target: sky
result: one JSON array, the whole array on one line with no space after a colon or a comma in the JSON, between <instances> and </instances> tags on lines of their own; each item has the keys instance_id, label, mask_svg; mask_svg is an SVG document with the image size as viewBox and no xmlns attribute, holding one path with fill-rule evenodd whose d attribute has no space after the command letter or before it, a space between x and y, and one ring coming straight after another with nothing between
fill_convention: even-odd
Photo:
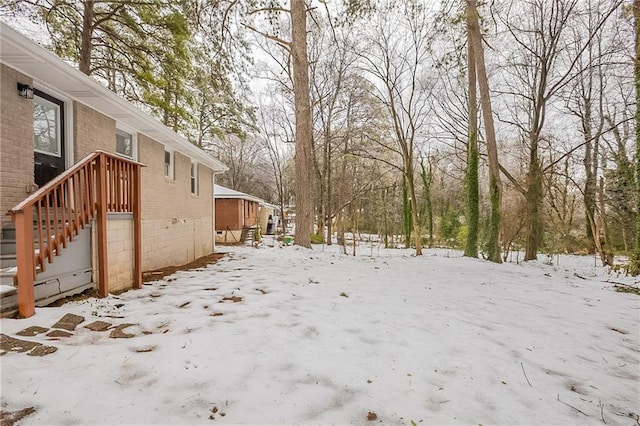
<instances>
[{"instance_id":1,"label":"sky","mask_svg":"<svg viewBox=\"0 0 640 426\"><path fill-rule=\"evenodd\" d=\"M341 254L338 246L314 246L313 250L280 245L271 239L259 247L217 247L228 254L222 260L199 270L180 272L118 296L70 302L60 307L39 308L32 319L0 319L2 334L57 348L56 352L40 357L14 352L2 354L0 400L5 413L32 407L35 411L21 420L20 425L277 424L490 425L635 425L640 411L640 296L615 292L614 285L638 285L638 280L595 265L593 257L557 256L550 265L542 258L537 262L497 264L463 257L455 250L427 249L421 258L404 249L384 249L376 243L362 243L356 257ZM85 318L68 337L46 337L56 321L69 312ZM113 329L92 332L84 326L97 320L106 321L134 337L110 338ZM16 333L34 324L49 330L32 337L18 337Z\"/></svg>"}]
</instances>

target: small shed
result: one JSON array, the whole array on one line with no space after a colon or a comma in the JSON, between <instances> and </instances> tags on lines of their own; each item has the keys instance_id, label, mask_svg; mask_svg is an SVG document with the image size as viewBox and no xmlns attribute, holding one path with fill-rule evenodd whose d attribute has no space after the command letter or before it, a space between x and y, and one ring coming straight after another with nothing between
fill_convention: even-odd
<instances>
[{"instance_id":1,"label":"small shed","mask_svg":"<svg viewBox=\"0 0 640 426\"><path fill-rule=\"evenodd\" d=\"M215 213L215 224L216 242L231 244L244 242L247 238L259 224L259 215L260 205L266 203L261 199L251 195L218 185L214 185Z\"/></svg>"},{"instance_id":2,"label":"small shed","mask_svg":"<svg viewBox=\"0 0 640 426\"><path fill-rule=\"evenodd\" d=\"M280 225L281 219L280 207L276 205L269 203L264 202L264 203L260 205L259 216L259 223L261 227L263 235L272 235L276 234L277 230Z\"/></svg>"}]
</instances>

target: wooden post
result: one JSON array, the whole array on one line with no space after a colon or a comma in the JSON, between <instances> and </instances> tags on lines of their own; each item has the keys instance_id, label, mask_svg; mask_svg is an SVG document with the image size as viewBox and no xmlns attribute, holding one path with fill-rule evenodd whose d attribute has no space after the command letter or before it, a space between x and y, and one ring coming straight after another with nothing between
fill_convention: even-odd
<instances>
[{"instance_id":1,"label":"wooden post","mask_svg":"<svg viewBox=\"0 0 640 426\"><path fill-rule=\"evenodd\" d=\"M33 226L33 208L30 204L22 210L14 213L15 225L17 233L16 238L16 245L18 293L18 313L21 318L27 318L35 315L35 301L34 286L35 272Z\"/></svg>"},{"instance_id":2,"label":"wooden post","mask_svg":"<svg viewBox=\"0 0 640 426\"><path fill-rule=\"evenodd\" d=\"M97 171L96 175L97 181L97 208L96 217L97 235L98 265L98 293L100 297L107 297L109 292L108 273L108 251L107 228L107 181L106 164L107 158L103 153L96 157L97 167Z\"/></svg>"},{"instance_id":3,"label":"wooden post","mask_svg":"<svg viewBox=\"0 0 640 426\"><path fill-rule=\"evenodd\" d=\"M142 251L141 228L141 165L134 165L133 168L133 227L134 249L134 270L133 285L135 289L140 289L142 286Z\"/></svg>"}]
</instances>

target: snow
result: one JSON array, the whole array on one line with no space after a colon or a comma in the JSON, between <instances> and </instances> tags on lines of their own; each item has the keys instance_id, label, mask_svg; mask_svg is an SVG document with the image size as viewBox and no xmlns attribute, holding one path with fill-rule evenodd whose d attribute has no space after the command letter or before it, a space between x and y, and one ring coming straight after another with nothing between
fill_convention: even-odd
<instances>
[{"instance_id":1,"label":"snow","mask_svg":"<svg viewBox=\"0 0 640 426\"><path fill-rule=\"evenodd\" d=\"M217 263L200 270L179 272L138 290L102 299L90 299L54 308L38 308L36 316L25 320L1 319L2 333L11 335L31 325L50 327L66 312L86 317L71 337L51 341L43 334L25 339L59 347L55 353L39 358L11 352L1 356L2 410L13 411L32 406L37 410L19 424L132 424L383 424L558 425L581 424L634 425L640 410L640 296L615 292L612 283L637 284L637 279L617 275L595 265L593 257L559 256L552 265L539 262L497 264L463 257L454 250L430 249L417 258L408 250L363 246L356 257L343 255L337 246L315 246L313 250L266 245L257 249L248 247L218 248L230 253ZM82 326L98 319L116 324L135 323L124 331L137 335L130 339L110 339L107 332L90 331ZM377 420L366 420L370 411L376 413Z\"/></svg>"}]
</instances>

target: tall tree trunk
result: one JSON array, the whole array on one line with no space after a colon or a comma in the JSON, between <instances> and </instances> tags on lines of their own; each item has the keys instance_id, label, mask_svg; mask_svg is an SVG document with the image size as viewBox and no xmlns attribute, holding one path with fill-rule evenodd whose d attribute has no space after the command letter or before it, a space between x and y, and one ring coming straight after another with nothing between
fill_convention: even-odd
<instances>
[{"instance_id":1,"label":"tall tree trunk","mask_svg":"<svg viewBox=\"0 0 640 426\"><path fill-rule=\"evenodd\" d=\"M466 179L467 203L467 221L468 231L464 256L478 258L479 199L478 164L479 159L477 138L478 132L477 89L476 69L475 62L475 56L472 43L468 41L468 135ZM470 14L467 10L467 26L471 27L470 18Z\"/></svg>"},{"instance_id":2,"label":"tall tree trunk","mask_svg":"<svg viewBox=\"0 0 640 426\"><path fill-rule=\"evenodd\" d=\"M587 220L586 227L586 233L588 245L587 248L589 253L592 254L595 252L596 245L594 241L594 236L588 219L595 217L596 211L596 179L597 165L593 163L597 161L597 156L594 155L594 141L592 140L591 123L591 101L586 101L584 107L584 115L582 119L583 134L585 141L585 156L583 161L585 173L584 202L585 206L585 216Z\"/></svg>"},{"instance_id":3,"label":"tall tree trunk","mask_svg":"<svg viewBox=\"0 0 640 426\"><path fill-rule=\"evenodd\" d=\"M585 164L585 171L589 170L585 176L585 182L584 197L586 225L586 236L587 252L592 255L595 251L594 236L590 225L589 224L589 217L595 216L596 209L595 202L596 177L591 173L589 165ZM586 147L585 162L587 162L587 157L591 157L592 148L591 143L587 143Z\"/></svg>"},{"instance_id":4,"label":"tall tree trunk","mask_svg":"<svg viewBox=\"0 0 640 426\"><path fill-rule=\"evenodd\" d=\"M427 173L424 167L424 163L421 163L421 169L422 167L421 175L423 183L423 192L425 207L425 223L429 237L428 242L428 246L433 249L433 233L434 229L433 218L433 207L431 199L431 186L433 177L432 166L429 162L429 172Z\"/></svg>"},{"instance_id":5,"label":"tall tree trunk","mask_svg":"<svg viewBox=\"0 0 640 426\"><path fill-rule=\"evenodd\" d=\"M408 185L407 181L406 176L403 176L402 187L403 216L402 214L403 222L403 227L405 243L405 248L410 248L411 244L412 222L411 210L408 191Z\"/></svg>"},{"instance_id":6,"label":"tall tree trunk","mask_svg":"<svg viewBox=\"0 0 640 426\"><path fill-rule=\"evenodd\" d=\"M524 261L537 259L537 253L542 241L544 227L541 221L541 216L540 207L543 194L542 175L542 168L538 157L537 140L537 135L531 138L529 169L527 175L526 208L526 229L525 252Z\"/></svg>"},{"instance_id":7,"label":"tall tree trunk","mask_svg":"<svg viewBox=\"0 0 640 426\"><path fill-rule=\"evenodd\" d=\"M332 186L331 177L331 152L329 147L327 152L326 159L326 170L325 168L326 182L325 203L324 216L327 230L326 235L326 241L327 245L332 245L332 221L331 200L332 194L331 190ZM329 140L326 141L329 143Z\"/></svg>"},{"instance_id":8,"label":"tall tree trunk","mask_svg":"<svg viewBox=\"0 0 640 426\"><path fill-rule=\"evenodd\" d=\"M603 266L613 266L613 248L609 236L609 232L607 216L605 208L604 179L602 176L599 181L598 192L598 199L600 214L599 213L600 227L602 230L603 240L600 255Z\"/></svg>"},{"instance_id":9,"label":"tall tree trunk","mask_svg":"<svg viewBox=\"0 0 640 426\"><path fill-rule=\"evenodd\" d=\"M318 179L317 185L319 186L319 188L315 202L317 207L316 226L315 236L322 237L322 241L324 241L324 232L325 220L324 220L326 213L325 206L326 196L325 198L326 188L326 183L324 180L324 174L315 174Z\"/></svg>"},{"instance_id":10,"label":"tall tree trunk","mask_svg":"<svg viewBox=\"0 0 640 426\"><path fill-rule=\"evenodd\" d=\"M409 199L411 210L411 215L413 226L413 231L416 256L422 256L422 236L420 220L418 213L419 209L415 190L414 171L412 166L408 165L410 169L406 171Z\"/></svg>"},{"instance_id":11,"label":"tall tree trunk","mask_svg":"<svg viewBox=\"0 0 640 426\"><path fill-rule=\"evenodd\" d=\"M309 91L309 67L307 49L306 5L304 0L292 0L291 5L292 37L291 49L293 64L293 73L296 127L295 144L295 188L296 210L295 245L311 248L310 239L313 221L313 210L312 193L313 189L312 139L311 109Z\"/></svg>"},{"instance_id":12,"label":"tall tree trunk","mask_svg":"<svg viewBox=\"0 0 640 426\"><path fill-rule=\"evenodd\" d=\"M383 191L383 217L384 239L384 247L389 249L388 234L389 236L388 223L387 204L387 200L388 188L384 188Z\"/></svg>"},{"instance_id":13,"label":"tall tree trunk","mask_svg":"<svg viewBox=\"0 0 640 426\"><path fill-rule=\"evenodd\" d=\"M488 259L501 264L500 247L501 208L502 188L498 159L497 145L496 141L489 87L482 45L482 39L479 27L476 0L467 0L469 25L469 41L472 45L476 62L476 68L481 98L481 104L485 129L489 171L489 190L491 205L490 225L488 243Z\"/></svg>"},{"instance_id":14,"label":"tall tree trunk","mask_svg":"<svg viewBox=\"0 0 640 426\"><path fill-rule=\"evenodd\" d=\"M635 275L640 274L640 0L634 0L633 7L635 30L635 50L634 73L636 100L635 125L636 137L636 168L635 172L636 176L637 203L636 206L636 237L634 254L634 258L630 270Z\"/></svg>"},{"instance_id":15,"label":"tall tree trunk","mask_svg":"<svg viewBox=\"0 0 640 426\"><path fill-rule=\"evenodd\" d=\"M351 205L352 217L352 254L354 257L357 255L356 246L357 248L356 235L358 232L358 198L356 198Z\"/></svg>"},{"instance_id":16,"label":"tall tree trunk","mask_svg":"<svg viewBox=\"0 0 640 426\"><path fill-rule=\"evenodd\" d=\"M91 71L91 57L93 46L93 42L92 38L93 34L94 8L94 0L85 0L83 6L83 18L81 40L79 64L79 70L88 76Z\"/></svg>"}]
</instances>

